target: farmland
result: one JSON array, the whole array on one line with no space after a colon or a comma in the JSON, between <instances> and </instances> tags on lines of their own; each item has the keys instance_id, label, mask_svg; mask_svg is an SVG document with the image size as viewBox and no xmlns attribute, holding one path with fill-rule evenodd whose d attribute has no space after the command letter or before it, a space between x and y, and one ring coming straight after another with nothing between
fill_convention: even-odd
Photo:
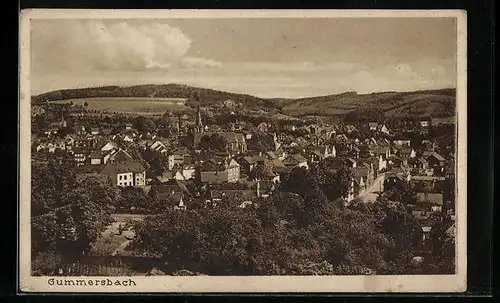
<instances>
[{"instance_id":1,"label":"farmland","mask_svg":"<svg viewBox=\"0 0 500 303\"><path fill-rule=\"evenodd\" d=\"M185 102L186 100L182 98L157 98L135 97L105 97L101 98L95 97L97 98L82 98L51 101L51 103L69 103L71 102L75 105L81 105L88 104L87 109L106 112L131 113L145 115L156 115L165 113L167 111L182 111L186 109Z\"/></svg>"}]
</instances>

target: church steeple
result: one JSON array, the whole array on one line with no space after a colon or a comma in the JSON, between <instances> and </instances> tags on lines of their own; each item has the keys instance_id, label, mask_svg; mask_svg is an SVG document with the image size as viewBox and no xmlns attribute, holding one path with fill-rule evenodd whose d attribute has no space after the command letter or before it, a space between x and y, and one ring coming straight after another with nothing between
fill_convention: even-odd
<instances>
[{"instance_id":1,"label":"church steeple","mask_svg":"<svg viewBox=\"0 0 500 303\"><path fill-rule=\"evenodd\" d=\"M197 108L196 125L196 131L200 133L204 132L203 131L203 125L201 115L200 106L198 103Z\"/></svg>"}]
</instances>

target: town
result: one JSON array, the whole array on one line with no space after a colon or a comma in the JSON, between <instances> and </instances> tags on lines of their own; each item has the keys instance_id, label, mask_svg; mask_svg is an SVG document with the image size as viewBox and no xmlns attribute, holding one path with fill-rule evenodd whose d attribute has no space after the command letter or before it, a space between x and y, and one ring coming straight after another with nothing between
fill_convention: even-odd
<instances>
[{"instance_id":1,"label":"town","mask_svg":"<svg viewBox=\"0 0 500 303\"><path fill-rule=\"evenodd\" d=\"M348 209L363 212L365 208L384 202L389 209L394 203L403 205L406 217L417 222L411 233L410 248L412 263L434 263L437 255L443 256L446 242L448 263L433 272L454 273L455 197L454 124L440 124L440 119L432 116L372 117L364 112L345 120L311 116L280 120L244 115L240 105L231 100L223 100L218 107L201 105L196 95L194 105L182 112L166 111L163 115L147 116L105 112L69 103L45 103L32 105L32 162L74 172L76 179L88 177L101 180L114 189L119 197L110 212L118 235L128 238L107 254L113 256L131 254L125 247L137 239L141 228L133 226L145 218L166 212L187 213L207 209L241 212L254 210L281 197L293 204L295 197L304 199L316 188L340 209ZM284 224L293 221L289 204L280 222ZM93 242L114 242L99 235ZM369 266L365 271L375 272L383 271ZM71 274L71 268L63 270L63 274ZM190 269L184 264L181 269Z\"/></svg>"}]
</instances>

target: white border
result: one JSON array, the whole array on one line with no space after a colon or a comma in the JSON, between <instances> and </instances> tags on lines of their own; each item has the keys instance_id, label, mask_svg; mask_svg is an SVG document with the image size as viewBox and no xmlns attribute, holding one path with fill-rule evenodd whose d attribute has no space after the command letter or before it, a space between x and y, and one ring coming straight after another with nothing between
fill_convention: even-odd
<instances>
[{"instance_id":1,"label":"white border","mask_svg":"<svg viewBox=\"0 0 500 303\"><path fill-rule=\"evenodd\" d=\"M466 290L466 265L467 171L467 111L466 16L466 12L458 10L296 10L86 10L35 9L22 11L20 21L20 61L19 174L20 227L19 234L19 265L20 291L27 292L165 292L169 293L188 292L248 292L253 293L264 292L268 293L289 292L422 292L462 292ZM100 287L90 286L48 286L49 277L30 277L30 183L31 179L30 150L30 124L30 20L35 19L65 19L80 18L104 19L201 18L333 18L423 18L452 17L457 19L457 118L456 122L457 132L456 166L457 170L456 222L457 226L457 271L456 275L412 276L407 275L395 276L273 276L217 277L209 276L185 277L131 277L138 285L133 287L113 286ZM95 280L106 279L111 277L87 277Z\"/></svg>"}]
</instances>

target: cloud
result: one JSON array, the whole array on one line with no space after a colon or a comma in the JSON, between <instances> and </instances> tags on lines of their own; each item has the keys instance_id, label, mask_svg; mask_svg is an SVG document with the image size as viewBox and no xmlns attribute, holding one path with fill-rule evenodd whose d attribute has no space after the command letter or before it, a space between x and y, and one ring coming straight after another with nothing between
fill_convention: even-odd
<instances>
[{"instance_id":1,"label":"cloud","mask_svg":"<svg viewBox=\"0 0 500 303\"><path fill-rule=\"evenodd\" d=\"M160 22L155 23L133 24L126 22L84 20L62 20L60 21L38 21L33 25L32 36L33 64L35 69L44 70L79 70L83 71L94 70L100 71L113 70L127 70L136 71L152 69L164 69L190 67L219 67L221 64L212 60L201 58L194 58L187 55L192 43L191 39L179 29Z\"/></svg>"}]
</instances>

